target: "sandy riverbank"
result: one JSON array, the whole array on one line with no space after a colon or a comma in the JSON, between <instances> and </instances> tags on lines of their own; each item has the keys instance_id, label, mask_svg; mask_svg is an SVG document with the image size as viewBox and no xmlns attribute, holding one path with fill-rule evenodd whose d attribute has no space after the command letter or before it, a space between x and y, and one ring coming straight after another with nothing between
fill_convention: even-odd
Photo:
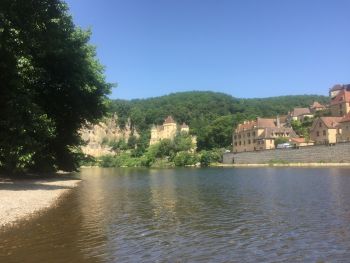
<instances>
[{"instance_id":1,"label":"sandy riverbank","mask_svg":"<svg viewBox=\"0 0 350 263\"><path fill-rule=\"evenodd\" d=\"M48 208L56 204L56 203L61 196L77 186L80 180L57 176L57 177L45 179L8 179L0 178L0 228L13 224L20 220L35 216L35 214Z\"/></svg>"}]
</instances>

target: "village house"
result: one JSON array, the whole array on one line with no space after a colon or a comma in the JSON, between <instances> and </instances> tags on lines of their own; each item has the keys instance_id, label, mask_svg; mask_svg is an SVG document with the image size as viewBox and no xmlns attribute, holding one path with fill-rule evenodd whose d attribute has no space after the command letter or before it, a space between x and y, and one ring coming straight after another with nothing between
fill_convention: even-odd
<instances>
[{"instance_id":1,"label":"village house","mask_svg":"<svg viewBox=\"0 0 350 263\"><path fill-rule=\"evenodd\" d=\"M331 97L331 101L330 106L331 115L334 116L340 117L346 115L350 110L350 85L344 85L344 88L341 90L337 90L335 97Z\"/></svg>"},{"instance_id":2,"label":"village house","mask_svg":"<svg viewBox=\"0 0 350 263\"><path fill-rule=\"evenodd\" d=\"M342 119L342 117L320 117L315 119L310 130L310 139L316 143L314 144L335 144L337 141L337 137L340 132L339 127L339 123Z\"/></svg>"},{"instance_id":3,"label":"village house","mask_svg":"<svg viewBox=\"0 0 350 263\"><path fill-rule=\"evenodd\" d=\"M311 118L313 117L313 113L312 115L310 108L300 108L296 107L298 108L294 108L292 112L289 113L289 117L288 120L290 124L292 120L293 121L298 120L300 121L302 121L306 118L305 117Z\"/></svg>"},{"instance_id":4,"label":"village house","mask_svg":"<svg viewBox=\"0 0 350 263\"><path fill-rule=\"evenodd\" d=\"M313 114L317 112L317 111L321 111L326 110L326 106L319 103L320 102L315 101L314 103L313 101L313 105L312 103L309 108L310 108L311 113L313 113Z\"/></svg>"},{"instance_id":5,"label":"village house","mask_svg":"<svg viewBox=\"0 0 350 263\"><path fill-rule=\"evenodd\" d=\"M338 132L337 142L349 142L350 140L350 112L346 115L339 121Z\"/></svg>"},{"instance_id":6,"label":"village house","mask_svg":"<svg viewBox=\"0 0 350 263\"><path fill-rule=\"evenodd\" d=\"M182 125L178 125L172 117L173 116L168 116L164 121L163 125L157 125L159 126L154 125L151 129L151 134L150 145L156 144L157 143L164 139L170 139L170 140L174 139L177 134L182 132L187 133L189 133L189 127L187 124L183 123ZM196 137L192 136L192 141L195 146L196 144Z\"/></svg>"},{"instance_id":7,"label":"village house","mask_svg":"<svg viewBox=\"0 0 350 263\"><path fill-rule=\"evenodd\" d=\"M295 133L292 128L283 127L281 123L279 118L274 119L260 118L255 119L257 120L245 121L237 126L233 133L233 152L237 153L242 152L255 151L271 149L275 149L275 140L278 138L287 138L298 137Z\"/></svg>"}]
</instances>

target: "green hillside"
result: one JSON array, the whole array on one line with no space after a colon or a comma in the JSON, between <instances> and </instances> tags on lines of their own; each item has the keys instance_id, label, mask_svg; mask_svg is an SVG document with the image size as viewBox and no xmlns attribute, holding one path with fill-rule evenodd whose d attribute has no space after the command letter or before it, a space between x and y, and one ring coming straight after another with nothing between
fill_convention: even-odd
<instances>
[{"instance_id":1,"label":"green hillside","mask_svg":"<svg viewBox=\"0 0 350 263\"><path fill-rule=\"evenodd\" d=\"M166 116L172 115L176 121L180 123L185 122L190 125L191 133L198 136L198 149L208 149L229 146L231 142L231 138L232 128L244 119L251 119L257 117L271 117L287 114L293 107L308 107L314 100L324 103L328 103L328 97L316 95L283 96L277 97L249 99L240 99L227 94L205 91L193 91L189 92L181 92L159 97L144 99L136 99L128 101L124 100L114 100L110 102L109 113L117 113L120 121L120 125L123 126L129 117L132 125L140 132L143 133L147 132L152 124L161 124Z\"/></svg>"}]
</instances>

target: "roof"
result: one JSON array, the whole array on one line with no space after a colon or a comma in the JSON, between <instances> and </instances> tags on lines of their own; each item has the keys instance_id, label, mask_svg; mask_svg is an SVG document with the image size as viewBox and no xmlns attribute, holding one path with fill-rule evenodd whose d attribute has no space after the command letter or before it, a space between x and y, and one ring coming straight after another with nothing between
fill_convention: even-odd
<instances>
[{"instance_id":1,"label":"roof","mask_svg":"<svg viewBox=\"0 0 350 263\"><path fill-rule=\"evenodd\" d=\"M331 102L331 105L334 105L345 102L350 102L350 91L343 89L345 90L340 91Z\"/></svg>"},{"instance_id":2,"label":"roof","mask_svg":"<svg viewBox=\"0 0 350 263\"><path fill-rule=\"evenodd\" d=\"M310 109L308 108L294 108L291 114L294 117L298 117L298 116L311 114Z\"/></svg>"},{"instance_id":3,"label":"roof","mask_svg":"<svg viewBox=\"0 0 350 263\"><path fill-rule=\"evenodd\" d=\"M308 141L304 138L300 138L301 137L297 138L290 138L289 141L297 143L312 143L315 141L309 140Z\"/></svg>"},{"instance_id":4,"label":"roof","mask_svg":"<svg viewBox=\"0 0 350 263\"><path fill-rule=\"evenodd\" d=\"M344 117L320 117L316 120L315 120L314 124L320 119L326 126L329 129L335 129L336 127L342 119ZM312 130L314 127L313 125Z\"/></svg>"},{"instance_id":5,"label":"roof","mask_svg":"<svg viewBox=\"0 0 350 263\"><path fill-rule=\"evenodd\" d=\"M350 112L346 114L340 121L340 123L345 122L349 122L350 120Z\"/></svg>"},{"instance_id":6,"label":"roof","mask_svg":"<svg viewBox=\"0 0 350 263\"><path fill-rule=\"evenodd\" d=\"M183 122L181 126L181 128L189 128L189 126L185 123Z\"/></svg>"},{"instance_id":7,"label":"roof","mask_svg":"<svg viewBox=\"0 0 350 263\"><path fill-rule=\"evenodd\" d=\"M341 90L344 88L343 85L339 84L337 84L333 86L330 90L330 91L334 91Z\"/></svg>"},{"instance_id":8,"label":"roof","mask_svg":"<svg viewBox=\"0 0 350 263\"><path fill-rule=\"evenodd\" d=\"M319 108L325 108L325 106L316 101L315 100L311 106L310 104L310 108L312 109Z\"/></svg>"},{"instance_id":9,"label":"roof","mask_svg":"<svg viewBox=\"0 0 350 263\"><path fill-rule=\"evenodd\" d=\"M244 123L239 124L236 129L235 131L238 132L246 130L250 130L254 128L263 128L272 127L276 127L275 119L259 118L255 119L257 120L245 121L244 122Z\"/></svg>"},{"instance_id":10,"label":"roof","mask_svg":"<svg viewBox=\"0 0 350 263\"><path fill-rule=\"evenodd\" d=\"M270 127L266 128L265 127L265 131L259 136L260 139L265 138L275 138L279 136L275 136L274 133L289 133L288 137L297 137L296 134L292 128L280 127L281 128L275 127L272 128Z\"/></svg>"},{"instance_id":11,"label":"roof","mask_svg":"<svg viewBox=\"0 0 350 263\"><path fill-rule=\"evenodd\" d=\"M173 116L169 116L164 120L164 124L176 123L172 117Z\"/></svg>"},{"instance_id":12,"label":"roof","mask_svg":"<svg viewBox=\"0 0 350 263\"><path fill-rule=\"evenodd\" d=\"M334 91L338 91L346 89L349 90L350 88L350 84L337 84L333 86L330 90L331 92Z\"/></svg>"}]
</instances>

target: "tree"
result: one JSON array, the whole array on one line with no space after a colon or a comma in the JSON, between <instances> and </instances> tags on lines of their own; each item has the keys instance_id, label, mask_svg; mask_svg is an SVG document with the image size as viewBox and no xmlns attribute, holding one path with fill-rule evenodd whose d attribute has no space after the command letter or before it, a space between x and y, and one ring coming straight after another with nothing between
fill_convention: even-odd
<instances>
[{"instance_id":1,"label":"tree","mask_svg":"<svg viewBox=\"0 0 350 263\"><path fill-rule=\"evenodd\" d=\"M95 48L88 44L91 33L75 27L66 5L61 0L2 0L0 4L0 77L1 86L0 101L0 168L6 172L33 171L46 171L55 169L72 170L77 166L77 155L75 150L80 141L78 130L86 121L93 122L105 113L106 97L112 85L105 82L103 68L97 60Z\"/></svg>"}]
</instances>

